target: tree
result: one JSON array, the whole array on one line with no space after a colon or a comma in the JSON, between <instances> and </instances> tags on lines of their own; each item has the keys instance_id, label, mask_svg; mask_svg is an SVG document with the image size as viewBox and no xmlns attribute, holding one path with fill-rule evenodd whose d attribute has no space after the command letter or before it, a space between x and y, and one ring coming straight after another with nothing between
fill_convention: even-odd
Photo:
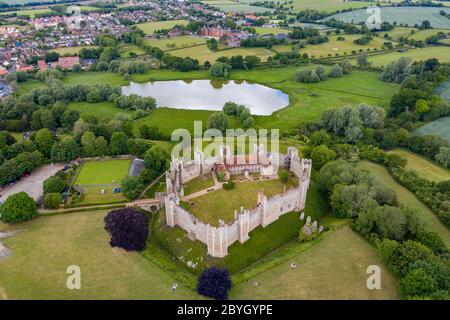
<instances>
[{"instance_id":1,"label":"tree","mask_svg":"<svg viewBox=\"0 0 450 320\"><path fill-rule=\"evenodd\" d=\"M96 138L94 143L95 147L95 154L99 156L104 156L108 154L109 154L109 148L108 144L106 140L103 136L100 136Z\"/></svg>"},{"instance_id":2,"label":"tree","mask_svg":"<svg viewBox=\"0 0 450 320\"><path fill-rule=\"evenodd\" d=\"M215 64L211 66L210 71L211 76L215 78L221 78L219 77L228 78L230 70L231 70L231 66L225 63L217 62Z\"/></svg>"},{"instance_id":3,"label":"tree","mask_svg":"<svg viewBox=\"0 0 450 320\"><path fill-rule=\"evenodd\" d=\"M336 66L335 64L329 74L330 77L334 78L338 78L343 76L343 69L340 65L336 64Z\"/></svg>"},{"instance_id":4,"label":"tree","mask_svg":"<svg viewBox=\"0 0 450 320\"><path fill-rule=\"evenodd\" d=\"M362 51L358 56L357 60L357 64L358 66L363 68L372 66L371 65L371 61L370 63L367 58L367 53L364 51Z\"/></svg>"},{"instance_id":5,"label":"tree","mask_svg":"<svg viewBox=\"0 0 450 320\"><path fill-rule=\"evenodd\" d=\"M111 247L119 247L124 249L127 251L141 251L145 249L149 230L148 229L148 218L144 213L136 211L132 208L127 207L122 209L113 210L108 213L104 220L105 224L105 230L110 234L111 238L110 243Z\"/></svg>"},{"instance_id":6,"label":"tree","mask_svg":"<svg viewBox=\"0 0 450 320\"><path fill-rule=\"evenodd\" d=\"M95 143L95 135L92 131L87 131L82 135L81 139L82 151L84 156L89 157L93 156L96 154Z\"/></svg>"},{"instance_id":7,"label":"tree","mask_svg":"<svg viewBox=\"0 0 450 320\"><path fill-rule=\"evenodd\" d=\"M414 110L417 113L422 114L427 113L430 109L430 108L426 100L422 99L418 99L416 102Z\"/></svg>"},{"instance_id":8,"label":"tree","mask_svg":"<svg viewBox=\"0 0 450 320\"><path fill-rule=\"evenodd\" d=\"M450 168L450 148L448 147L441 147L435 157L436 161L441 165L447 168Z\"/></svg>"},{"instance_id":9,"label":"tree","mask_svg":"<svg viewBox=\"0 0 450 320\"><path fill-rule=\"evenodd\" d=\"M216 39L212 38L206 41L207 47L212 51L216 51L218 47L218 43Z\"/></svg>"},{"instance_id":10,"label":"tree","mask_svg":"<svg viewBox=\"0 0 450 320\"><path fill-rule=\"evenodd\" d=\"M144 166L148 169L152 170L152 171L157 173L161 173L166 170L167 166L167 163L170 156L166 150L158 146L156 146L151 148L145 153L144 160Z\"/></svg>"},{"instance_id":11,"label":"tree","mask_svg":"<svg viewBox=\"0 0 450 320\"><path fill-rule=\"evenodd\" d=\"M429 275L423 270L419 269L414 269L406 274L406 276L400 280L400 284L403 295L407 297L425 297L429 295L437 289L436 281Z\"/></svg>"},{"instance_id":12,"label":"tree","mask_svg":"<svg viewBox=\"0 0 450 320\"><path fill-rule=\"evenodd\" d=\"M65 131L71 131L75 123L80 117L80 113L76 110L73 110L69 109L64 111L61 117L61 125Z\"/></svg>"},{"instance_id":13,"label":"tree","mask_svg":"<svg viewBox=\"0 0 450 320\"><path fill-rule=\"evenodd\" d=\"M139 177L135 176L129 176L122 180L121 185L122 192L128 199L133 200L137 199L140 195L143 189L144 189L144 185L142 181Z\"/></svg>"},{"instance_id":14,"label":"tree","mask_svg":"<svg viewBox=\"0 0 450 320\"><path fill-rule=\"evenodd\" d=\"M5 202L0 206L0 218L3 222L8 223L12 223L29 220L38 215L37 206L33 198L30 197L26 192L20 192L9 196Z\"/></svg>"},{"instance_id":15,"label":"tree","mask_svg":"<svg viewBox=\"0 0 450 320\"><path fill-rule=\"evenodd\" d=\"M321 145L325 145L330 141L330 137L326 131L322 129L323 130L315 131L310 135L309 141L311 145L316 146Z\"/></svg>"},{"instance_id":16,"label":"tree","mask_svg":"<svg viewBox=\"0 0 450 320\"><path fill-rule=\"evenodd\" d=\"M314 147L311 153L311 157L312 163L314 168L318 169L322 168L323 165L332 160L336 157L336 153L325 145L319 145L321 146Z\"/></svg>"},{"instance_id":17,"label":"tree","mask_svg":"<svg viewBox=\"0 0 450 320\"><path fill-rule=\"evenodd\" d=\"M346 218L353 217L357 216L363 206L369 197L368 196L368 189L367 185L360 184L358 185L352 185L348 186L342 185L337 185L333 190L332 194L330 198L332 208L337 217L342 218Z\"/></svg>"},{"instance_id":18,"label":"tree","mask_svg":"<svg viewBox=\"0 0 450 320\"><path fill-rule=\"evenodd\" d=\"M67 139L69 140L63 140L58 142L53 145L51 153L51 157L53 161L58 162L66 162L74 159L79 156L79 147L77 143L72 139Z\"/></svg>"},{"instance_id":19,"label":"tree","mask_svg":"<svg viewBox=\"0 0 450 320\"><path fill-rule=\"evenodd\" d=\"M197 292L202 295L208 297L218 300L224 300L228 299L228 293L232 287L232 283L227 269L219 269L215 267L211 267L204 270L198 279Z\"/></svg>"},{"instance_id":20,"label":"tree","mask_svg":"<svg viewBox=\"0 0 450 320\"><path fill-rule=\"evenodd\" d=\"M411 65L412 59L409 57L402 57L395 61L394 61L387 65L380 76L380 79L387 82L393 82L400 83L407 77L411 74Z\"/></svg>"},{"instance_id":21,"label":"tree","mask_svg":"<svg viewBox=\"0 0 450 320\"><path fill-rule=\"evenodd\" d=\"M53 135L51 131L45 128L38 130L35 137L35 141L37 148L46 158L50 158L52 146L53 146Z\"/></svg>"},{"instance_id":22,"label":"tree","mask_svg":"<svg viewBox=\"0 0 450 320\"><path fill-rule=\"evenodd\" d=\"M217 129L221 131L225 131L228 127L228 121L226 116L224 112L215 112L210 115L208 119L207 124L208 129Z\"/></svg>"},{"instance_id":23,"label":"tree","mask_svg":"<svg viewBox=\"0 0 450 320\"><path fill-rule=\"evenodd\" d=\"M44 128L52 129L54 125L54 121L52 113L50 110L42 108L35 111L32 116L31 125L31 129L34 130L38 130Z\"/></svg>"},{"instance_id":24,"label":"tree","mask_svg":"<svg viewBox=\"0 0 450 320\"><path fill-rule=\"evenodd\" d=\"M127 139L128 139L125 133L120 131L118 132L114 132L112 135L110 144L110 148L111 154L115 155L119 155L126 154L127 152Z\"/></svg>"},{"instance_id":25,"label":"tree","mask_svg":"<svg viewBox=\"0 0 450 320\"><path fill-rule=\"evenodd\" d=\"M44 206L45 208L56 209L60 207L61 206L62 198L60 193L47 193L44 198Z\"/></svg>"},{"instance_id":26,"label":"tree","mask_svg":"<svg viewBox=\"0 0 450 320\"><path fill-rule=\"evenodd\" d=\"M60 177L55 175L50 177L45 180L44 179L43 186L44 194L51 193L58 193L62 192L66 185L65 181L61 178Z\"/></svg>"},{"instance_id":27,"label":"tree","mask_svg":"<svg viewBox=\"0 0 450 320\"><path fill-rule=\"evenodd\" d=\"M348 163L344 160L340 159L341 160L331 161L325 164L320 170L318 180L321 186L325 191L329 192L333 189L335 185L340 184L348 185L358 182L358 174L354 168Z\"/></svg>"}]
</instances>

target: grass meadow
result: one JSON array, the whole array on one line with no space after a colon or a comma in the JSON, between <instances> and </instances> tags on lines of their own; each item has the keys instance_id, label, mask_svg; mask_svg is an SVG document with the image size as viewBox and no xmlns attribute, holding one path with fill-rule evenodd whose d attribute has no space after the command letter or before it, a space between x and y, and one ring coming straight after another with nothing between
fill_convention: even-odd
<instances>
[{"instance_id":1,"label":"grass meadow","mask_svg":"<svg viewBox=\"0 0 450 320\"><path fill-rule=\"evenodd\" d=\"M205 44L206 40L200 37L186 36L181 36L179 37L170 38L156 39L149 39L145 40L146 44L151 46L160 48L160 49L165 51L174 50Z\"/></svg>"},{"instance_id":2,"label":"grass meadow","mask_svg":"<svg viewBox=\"0 0 450 320\"><path fill-rule=\"evenodd\" d=\"M120 184L121 180L125 178L128 174L129 169L131 160L97 160L93 161L85 161L82 165L79 173L74 183L76 185L84 185L107 184Z\"/></svg>"},{"instance_id":3,"label":"grass meadow","mask_svg":"<svg viewBox=\"0 0 450 320\"><path fill-rule=\"evenodd\" d=\"M410 57L414 61L423 61L432 58L436 58L442 63L446 62L450 62L450 47L440 46L435 46L431 47L428 47L416 49L411 49L405 52L400 52L396 51L387 53L372 55L368 57L368 61L372 62L373 66L380 67L386 66L390 63L397 60L401 57ZM351 60L354 64L356 60L355 58Z\"/></svg>"},{"instance_id":4,"label":"grass meadow","mask_svg":"<svg viewBox=\"0 0 450 320\"><path fill-rule=\"evenodd\" d=\"M450 180L450 170L440 166L426 158L422 156L406 150L402 149L395 149L389 152L390 153L395 154L407 159L406 169L414 171L420 176L425 179L433 181L438 182L446 180Z\"/></svg>"},{"instance_id":5,"label":"grass meadow","mask_svg":"<svg viewBox=\"0 0 450 320\"><path fill-rule=\"evenodd\" d=\"M185 20L170 20L166 21L158 21L145 23L137 24L136 26L147 34L152 35L155 31L163 29L170 29L177 25L185 25L189 22Z\"/></svg>"}]
</instances>

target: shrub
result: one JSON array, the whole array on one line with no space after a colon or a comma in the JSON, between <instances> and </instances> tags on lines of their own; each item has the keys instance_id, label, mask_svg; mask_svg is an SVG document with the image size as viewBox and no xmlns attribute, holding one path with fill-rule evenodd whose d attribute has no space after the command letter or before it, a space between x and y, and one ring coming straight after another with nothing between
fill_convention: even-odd
<instances>
[{"instance_id":1,"label":"shrub","mask_svg":"<svg viewBox=\"0 0 450 320\"><path fill-rule=\"evenodd\" d=\"M19 192L8 197L6 201L0 207L0 218L3 222L7 223L11 223L29 220L38 215L38 213L36 204L33 198L30 197L27 193L23 192Z\"/></svg>"},{"instance_id":2,"label":"shrub","mask_svg":"<svg viewBox=\"0 0 450 320\"><path fill-rule=\"evenodd\" d=\"M123 193L128 199L133 200L137 199L143 190L144 186L141 178L136 176L129 176L122 180L121 185L122 191Z\"/></svg>"},{"instance_id":3,"label":"shrub","mask_svg":"<svg viewBox=\"0 0 450 320\"><path fill-rule=\"evenodd\" d=\"M46 193L44 199L44 207L47 208L55 209L60 207L62 200L62 198L60 194L58 193Z\"/></svg>"},{"instance_id":4,"label":"shrub","mask_svg":"<svg viewBox=\"0 0 450 320\"><path fill-rule=\"evenodd\" d=\"M231 190L235 188L235 182L234 182L230 180L230 181L227 182L223 184L223 188L226 190Z\"/></svg>"},{"instance_id":5,"label":"shrub","mask_svg":"<svg viewBox=\"0 0 450 320\"><path fill-rule=\"evenodd\" d=\"M124 249L127 251L140 251L145 249L148 233L148 219L146 215L131 208L124 208L110 211L104 219L105 225L105 229L111 236L110 245L113 247L119 247Z\"/></svg>"},{"instance_id":6,"label":"shrub","mask_svg":"<svg viewBox=\"0 0 450 320\"><path fill-rule=\"evenodd\" d=\"M43 186L44 194L51 193L60 193L64 189L66 185L65 181L58 176L51 176L43 182Z\"/></svg>"},{"instance_id":7,"label":"shrub","mask_svg":"<svg viewBox=\"0 0 450 320\"><path fill-rule=\"evenodd\" d=\"M406 297L418 297L416 296L422 297L427 296L436 290L436 283L434 279L423 270L419 269L415 269L407 273L405 277L401 279L400 284L402 292Z\"/></svg>"},{"instance_id":8,"label":"shrub","mask_svg":"<svg viewBox=\"0 0 450 320\"><path fill-rule=\"evenodd\" d=\"M224 300L228 299L228 293L232 286L232 284L229 273L227 269L219 269L215 267L211 267L204 270L202 274L199 276L197 288L197 292L201 295L212 298L218 300Z\"/></svg>"}]
</instances>

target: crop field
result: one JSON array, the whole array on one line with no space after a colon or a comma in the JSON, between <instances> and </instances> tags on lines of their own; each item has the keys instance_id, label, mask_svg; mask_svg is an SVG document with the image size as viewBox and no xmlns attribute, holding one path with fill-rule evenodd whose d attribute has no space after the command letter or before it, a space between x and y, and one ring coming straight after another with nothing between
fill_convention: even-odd
<instances>
[{"instance_id":1,"label":"crop field","mask_svg":"<svg viewBox=\"0 0 450 320\"><path fill-rule=\"evenodd\" d=\"M414 28L408 27L395 27L393 30L389 31L381 31L379 32L380 36L381 37L387 34L395 41L398 41L400 37L408 37L413 33L411 32L416 32L419 30Z\"/></svg>"},{"instance_id":2,"label":"crop field","mask_svg":"<svg viewBox=\"0 0 450 320\"><path fill-rule=\"evenodd\" d=\"M16 235L2 241L13 253L7 260L1 263L0 274L0 300L5 299L145 299L195 299L200 298L197 294L180 284L176 290L172 292L171 287L176 280L149 261L138 252L129 252L109 246L109 236L105 230L103 220L108 211L101 211L83 212L53 216L42 216L30 221L18 224L13 227L0 224L0 230L15 228L19 230ZM80 290L68 290L66 286L67 274L67 267L74 264L80 266L82 273L82 286Z\"/></svg>"},{"instance_id":3,"label":"crop field","mask_svg":"<svg viewBox=\"0 0 450 320\"><path fill-rule=\"evenodd\" d=\"M267 61L268 57L274 55L274 52L268 49L264 48L245 48L241 47L222 50L220 50L213 52L208 49L206 45L197 46L171 51L170 53L175 56L184 57L190 57L198 60L202 64L207 61L211 63L215 62L219 58L224 56L229 57L237 55L247 56L248 55L254 55L259 57L263 61Z\"/></svg>"},{"instance_id":4,"label":"crop field","mask_svg":"<svg viewBox=\"0 0 450 320\"><path fill-rule=\"evenodd\" d=\"M231 4L232 3L222 4L215 4L215 0L208 3L212 6L213 6L226 13L232 12L235 13L243 13L247 14L252 13L258 14L257 13L271 12L274 10L273 9L256 6L254 6L246 4L236 3L238 2Z\"/></svg>"},{"instance_id":5,"label":"crop field","mask_svg":"<svg viewBox=\"0 0 450 320\"><path fill-rule=\"evenodd\" d=\"M405 52L401 52L395 51L387 53L371 55L368 59L375 66L382 67L386 66L390 63L397 60L401 57L410 57L414 61L423 61L432 58L437 58L441 62L450 62L450 47L438 46L428 47L417 49L412 49ZM356 58L351 61L356 63Z\"/></svg>"},{"instance_id":6,"label":"crop field","mask_svg":"<svg viewBox=\"0 0 450 320\"><path fill-rule=\"evenodd\" d=\"M87 161L83 163L80 171L73 185L84 185L107 184L120 184L121 180L127 176L128 176L128 173L130 165L130 160L100 160L96 161Z\"/></svg>"},{"instance_id":7,"label":"crop field","mask_svg":"<svg viewBox=\"0 0 450 320\"><path fill-rule=\"evenodd\" d=\"M333 300L362 299L400 299L397 280L383 265L377 253L376 249L348 227L342 227L308 249L276 267L260 274L234 287L231 292L231 299L245 299L250 296L254 299L329 299ZM368 290L366 285L367 275L366 270L369 265L377 265L381 267L382 279L381 290ZM296 263L296 268L291 270L290 263ZM254 282L258 282L258 286L254 286Z\"/></svg>"},{"instance_id":8,"label":"crop field","mask_svg":"<svg viewBox=\"0 0 450 320\"><path fill-rule=\"evenodd\" d=\"M152 35L155 31L163 29L170 29L177 25L185 25L189 22L185 20L170 20L166 21L160 21L152 22L137 24L136 26L149 35Z\"/></svg>"},{"instance_id":9,"label":"crop field","mask_svg":"<svg viewBox=\"0 0 450 320\"><path fill-rule=\"evenodd\" d=\"M52 49L49 51L56 52L62 56L65 55L77 55L82 48L92 49L97 48L98 48L98 46L92 45L88 46L77 46L67 47L63 47Z\"/></svg>"},{"instance_id":10,"label":"crop field","mask_svg":"<svg viewBox=\"0 0 450 320\"><path fill-rule=\"evenodd\" d=\"M48 9L23 9L25 10L16 11L0 12L0 16L3 15L7 15L13 13L17 14L17 16L26 15L32 17L30 18L34 18L36 14L40 14L52 12L52 10Z\"/></svg>"},{"instance_id":11,"label":"crop field","mask_svg":"<svg viewBox=\"0 0 450 320\"><path fill-rule=\"evenodd\" d=\"M443 10L450 14L450 8L416 7L381 7L381 19L392 24L396 23L397 25L410 26L420 25L424 20L428 20L433 28L450 29L450 20L438 13ZM366 9L362 9L349 12L339 13L325 19L326 20L333 18L348 23L356 23L365 22L369 18L370 14L366 13Z\"/></svg>"},{"instance_id":12,"label":"crop field","mask_svg":"<svg viewBox=\"0 0 450 320\"><path fill-rule=\"evenodd\" d=\"M200 37L186 36L179 36L179 37L159 39L155 39L145 40L145 44L155 47L157 47L164 51L181 49L183 48L195 46L205 44L206 40Z\"/></svg>"},{"instance_id":13,"label":"crop field","mask_svg":"<svg viewBox=\"0 0 450 320\"><path fill-rule=\"evenodd\" d=\"M279 34L287 34L291 32L292 31L287 29L281 28L276 28L258 27L254 27L254 30L255 28L257 34L261 35L270 34L276 35Z\"/></svg>"},{"instance_id":14,"label":"crop field","mask_svg":"<svg viewBox=\"0 0 450 320\"><path fill-rule=\"evenodd\" d=\"M440 136L440 137L445 139L450 142L450 117L444 117L433 121L415 130L415 133L421 135L429 135L431 134Z\"/></svg>"},{"instance_id":15,"label":"crop field","mask_svg":"<svg viewBox=\"0 0 450 320\"><path fill-rule=\"evenodd\" d=\"M372 51L375 49L379 50L382 49L383 45L387 40L383 38L379 37L374 37L372 41L366 45L359 45L354 43L354 40L360 38L360 35L340 35L346 40L337 40L338 36L329 36L329 42L321 44L315 45L308 45L304 48L300 49L300 53L307 53L311 57L322 57L333 56L337 55L342 56L347 54L350 55L359 52L359 50L368 50Z\"/></svg>"},{"instance_id":16,"label":"crop field","mask_svg":"<svg viewBox=\"0 0 450 320\"><path fill-rule=\"evenodd\" d=\"M380 165L367 161L360 161L356 164L357 168L365 170L372 174L378 181L386 186L395 190L398 198L399 204L417 210L418 214L429 227L433 231L437 232L442 238L445 244L450 248L450 230L445 227L434 213L411 192L394 180L394 179L386 168Z\"/></svg>"},{"instance_id":17,"label":"crop field","mask_svg":"<svg viewBox=\"0 0 450 320\"><path fill-rule=\"evenodd\" d=\"M450 180L450 170L440 166L426 158L422 156L406 150L402 149L395 149L388 152L394 154L395 154L407 159L406 169L414 171L420 176L425 179L432 181L439 182L445 180Z\"/></svg>"},{"instance_id":18,"label":"crop field","mask_svg":"<svg viewBox=\"0 0 450 320\"><path fill-rule=\"evenodd\" d=\"M297 12L303 10L310 9L314 9L319 11L332 12L343 9L354 8L360 8L369 6L372 3L361 1L354 1L332 0L293 0L294 12ZM241 0L240 3L252 4L252 2L256 2L256 0ZM281 4L285 1L280 1Z\"/></svg>"}]
</instances>

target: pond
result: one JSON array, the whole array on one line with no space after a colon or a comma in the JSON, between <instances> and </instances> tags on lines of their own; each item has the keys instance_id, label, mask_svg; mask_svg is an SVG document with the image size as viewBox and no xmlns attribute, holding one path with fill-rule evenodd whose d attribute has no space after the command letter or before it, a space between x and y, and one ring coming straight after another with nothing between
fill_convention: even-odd
<instances>
[{"instance_id":1,"label":"pond","mask_svg":"<svg viewBox=\"0 0 450 320\"><path fill-rule=\"evenodd\" d=\"M174 81L158 81L146 83L137 83L131 82L130 85L122 87L122 94L126 95L135 94L142 96L150 96L155 98L158 107L165 107L181 109L200 110L222 110L223 105L227 102L230 101L247 106L253 115L270 115L275 111L286 107L289 103L289 96L281 91L258 84L251 83L244 81L191 80L193 81L178 80Z\"/></svg>"}]
</instances>

